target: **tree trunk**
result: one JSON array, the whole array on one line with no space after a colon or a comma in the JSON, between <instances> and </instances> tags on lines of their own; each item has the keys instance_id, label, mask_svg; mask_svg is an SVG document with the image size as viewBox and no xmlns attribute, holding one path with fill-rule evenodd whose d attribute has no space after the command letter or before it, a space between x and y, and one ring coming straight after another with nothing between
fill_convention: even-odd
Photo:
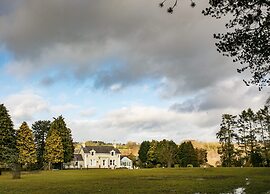
<instances>
[{"instance_id":1,"label":"tree trunk","mask_svg":"<svg viewBox=\"0 0 270 194\"><path fill-rule=\"evenodd\" d=\"M12 178L15 179L20 179L21 177L21 171L20 164L14 164L12 171Z\"/></svg>"},{"instance_id":2,"label":"tree trunk","mask_svg":"<svg viewBox=\"0 0 270 194\"><path fill-rule=\"evenodd\" d=\"M169 162L167 164L169 169L170 167L171 169L172 164L173 163Z\"/></svg>"}]
</instances>

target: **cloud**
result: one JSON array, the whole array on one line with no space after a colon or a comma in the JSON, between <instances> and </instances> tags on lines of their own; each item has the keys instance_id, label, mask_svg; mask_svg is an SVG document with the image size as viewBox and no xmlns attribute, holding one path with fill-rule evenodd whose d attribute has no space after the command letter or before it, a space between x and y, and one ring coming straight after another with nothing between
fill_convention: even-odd
<instances>
[{"instance_id":1,"label":"cloud","mask_svg":"<svg viewBox=\"0 0 270 194\"><path fill-rule=\"evenodd\" d=\"M48 103L48 102L38 95L33 93L32 91L22 91L22 92L8 96L4 99L4 103L7 107L11 116L14 120L17 125L24 121L32 122L35 118L34 115L38 115L40 114L49 112Z\"/></svg>"},{"instance_id":2,"label":"cloud","mask_svg":"<svg viewBox=\"0 0 270 194\"><path fill-rule=\"evenodd\" d=\"M179 142L185 139L197 139L210 141L214 139L217 128L216 120L213 122L211 117L207 114L202 112L186 113L181 113L161 108L146 106L131 106L125 108L114 110L106 114L98 120L74 120L69 122L75 138L84 137L84 140L88 140L90 136L93 139L100 139L111 142L115 140L119 142L125 142L129 140L139 141L155 139L159 139L160 140L164 138L168 139L172 139L177 142ZM211 112L211 114L215 114L215 112Z\"/></svg>"},{"instance_id":3,"label":"cloud","mask_svg":"<svg viewBox=\"0 0 270 194\"><path fill-rule=\"evenodd\" d=\"M225 65L226 59L220 56L215 50L212 34L222 28L222 22L202 16L201 11L207 2L202 2L194 9L190 8L188 2L182 2L173 15L169 15L165 11L158 8L156 1L113 0L109 3L105 1L93 1L81 0L77 2L70 0L50 0L46 1L38 0L26 0L7 14L0 17L0 40L14 56L15 62L7 67L12 74L21 75L27 75L52 69L56 72L58 78L63 77L69 79L70 75L80 80L94 79L94 87L110 89L117 84L123 88L133 84L137 84L146 79L158 80L165 78L169 81L163 86L165 96L174 96L186 93L192 93L208 87L217 81L232 74L233 70L230 65ZM60 79L44 78L41 82L45 84L52 84Z\"/></svg>"}]
</instances>

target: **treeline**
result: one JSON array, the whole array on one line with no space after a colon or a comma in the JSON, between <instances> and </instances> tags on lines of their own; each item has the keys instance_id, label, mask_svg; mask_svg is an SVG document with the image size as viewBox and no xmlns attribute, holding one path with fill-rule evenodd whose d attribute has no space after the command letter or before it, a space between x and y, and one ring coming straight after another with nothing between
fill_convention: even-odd
<instances>
[{"instance_id":1,"label":"treeline","mask_svg":"<svg viewBox=\"0 0 270 194\"><path fill-rule=\"evenodd\" d=\"M197 167L207 162L207 151L204 149L195 149L190 141L184 142L178 146L175 142L163 139L165 140L159 141L154 140L150 141L143 141L138 152L139 156L139 165L146 168L159 167L167 167L169 168L173 166L179 166L183 167L192 166Z\"/></svg>"},{"instance_id":2,"label":"treeline","mask_svg":"<svg viewBox=\"0 0 270 194\"><path fill-rule=\"evenodd\" d=\"M61 116L54 118L53 122L45 120L43 121L37 121L33 124L31 130L26 122L23 122L18 130L15 130L10 116L6 108L3 104L0 104L0 175L1 173L1 168L8 168L13 170L14 174L14 178L19 178L20 169L30 170L31 169L51 169L53 165L58 168L62 168L64 163L70 162L72 160L74 151L73 141L70 129L67 127L63 117Z\"/></svg>"},{"instance_id":3,"label":"treeline","mask_svg":"<svg viewBox=\"0 0 270 194\"><path fill-rule=\"evenodd\" d=\"M270 165L270 120L269 108L270 107L266 106L255 112L251 109L244 110L238 115L234 115L226 114L222 115L222 121L220 127L220 129L216 135L219 140L221 146L219 148L218 153L221 154L221 165L225 167L236 166L245 166L249 167L252 166L257 167L264 166L269 167Z\"/></svg>"}]
</instances>

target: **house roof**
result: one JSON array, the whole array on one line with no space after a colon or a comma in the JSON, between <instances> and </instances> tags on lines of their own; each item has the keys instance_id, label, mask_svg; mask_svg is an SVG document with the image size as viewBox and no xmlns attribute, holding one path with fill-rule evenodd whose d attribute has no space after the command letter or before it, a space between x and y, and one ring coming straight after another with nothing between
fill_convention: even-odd
<instances>
[{"instance_id":1,"label":"house roof","mask_svg":"<svg viewBox=\"0 0 270 194\"><path fill-rule=\"evenodd\" d=\"M120 151L116 148L115 148L112 146L86 146L82 148L84 153L90 153L91 150L95 150L96 153L108 153L108 154L113 150L116 152L114 153L120 154Z\"/></svg>"},{"instance_id":2,"label":"house roof","mask_svg":"<svg viewBox=\"0 0 270 194\"><path fill-rule=\"evenodd\" d=\"M74 154L73 160L76 161L83 161L82 155L80 154Z\"/></svg>"}]
</instances>

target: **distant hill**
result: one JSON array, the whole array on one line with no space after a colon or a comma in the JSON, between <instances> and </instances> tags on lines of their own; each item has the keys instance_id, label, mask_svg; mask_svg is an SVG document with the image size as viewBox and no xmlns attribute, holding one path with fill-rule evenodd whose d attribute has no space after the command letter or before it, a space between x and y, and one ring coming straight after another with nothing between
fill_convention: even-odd
<instances>
[{"instance_id":1,"label":"distant hill","mask_svg":"<svg viewBox=\"0 0 270 194\"><path fill-rule=\"evenodd\" d=\"M199 141L191 140L192 144L193 144L194 148L201 148L207 150L207 159L209 164L215 166L216 166L217 161L218 162L220 162L220 156L217 152L219 144L220 143L214 142L203 142Z\"/></svg>"}]
</instances>

